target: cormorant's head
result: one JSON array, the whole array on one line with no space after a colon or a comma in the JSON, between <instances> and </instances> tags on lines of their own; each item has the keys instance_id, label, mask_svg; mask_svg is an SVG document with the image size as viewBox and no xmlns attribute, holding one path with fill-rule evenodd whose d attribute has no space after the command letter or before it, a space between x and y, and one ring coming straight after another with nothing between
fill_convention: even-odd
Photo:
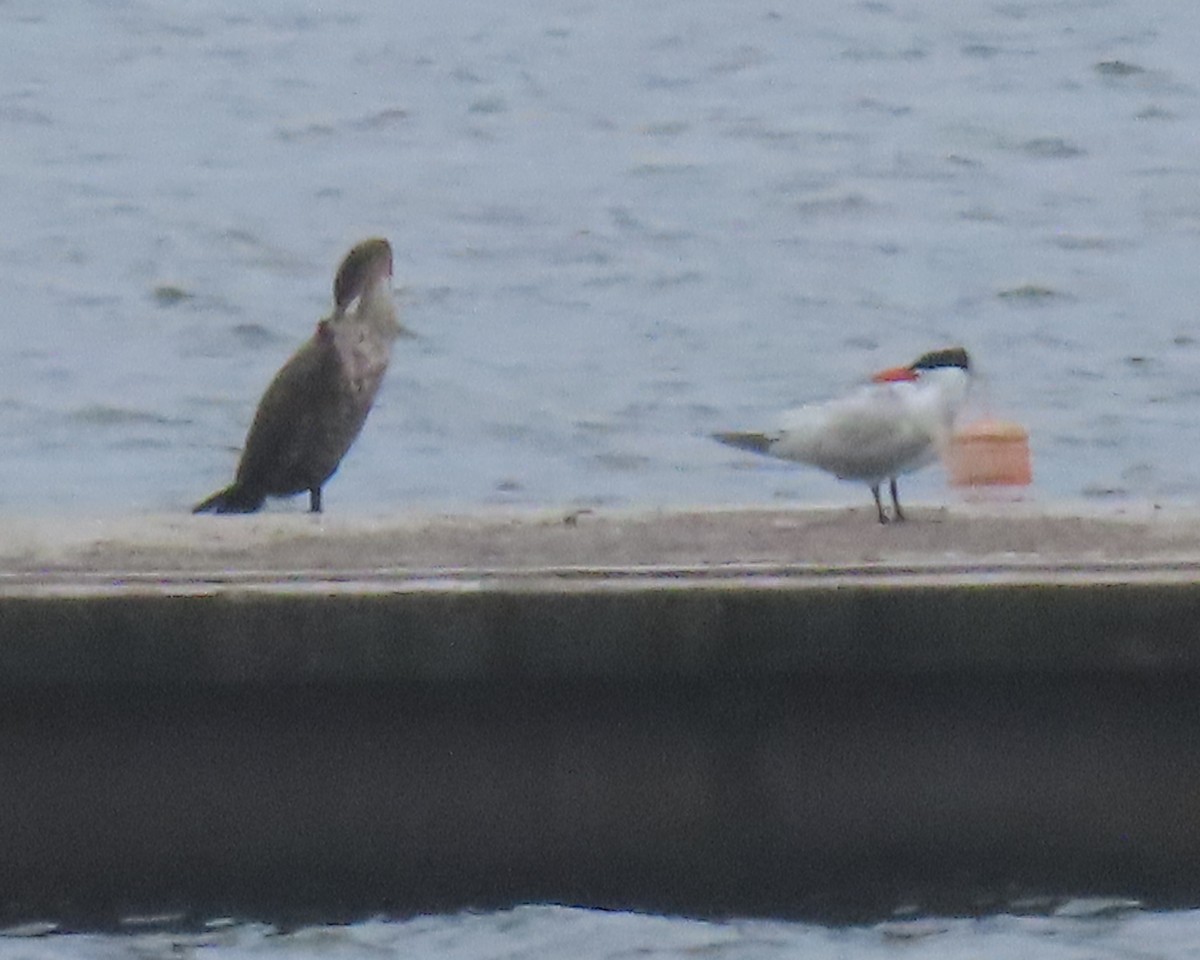
<instances>
[{"instance_id":1,"label":"cormorant's head","mask_svg":"<svg viewBox=\"0 0 1200 960\"><path fill-rule=\"evenodd\" d=\"M382 238L372 238L361 242L351 249L342 262L335 277L334 294L335 305L339 312L345 310L355 298L362 296L372 285L382 279L391 277L393 264L391 247L388 241Z\"/></svg>"}]
</instances>

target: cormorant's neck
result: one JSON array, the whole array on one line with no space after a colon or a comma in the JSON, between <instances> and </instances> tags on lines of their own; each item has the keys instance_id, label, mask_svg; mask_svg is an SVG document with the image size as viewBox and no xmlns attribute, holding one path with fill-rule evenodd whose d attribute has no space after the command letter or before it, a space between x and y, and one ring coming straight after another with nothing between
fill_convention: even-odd
<instances>
[{"instance_id":1,"label":"cormorant's neck","mask_svg":"<svg viewBox=\"0 0 1200 960\"><path fill-rule=\"evenodd\" d=\"M367 285L362 294L355 298L341 314L349 319L368 324L382 334L395 336L401 329L389 277L381 276L375 281Z\"/></svg>"}]
</instances>

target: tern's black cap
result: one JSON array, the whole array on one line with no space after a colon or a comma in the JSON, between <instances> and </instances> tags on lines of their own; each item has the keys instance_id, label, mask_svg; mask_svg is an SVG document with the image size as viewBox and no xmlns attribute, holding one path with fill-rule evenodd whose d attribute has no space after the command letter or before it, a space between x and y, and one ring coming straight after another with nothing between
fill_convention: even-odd
<instances>
[{"instance_id":1,"label":"tern's black cap","mask_svg":"<svg viewBox=\"0 0 1200 960\"><path fill-rule=\"evenodd\" d=\"M960 347L951 347L925 353L912 364L910 369L917 370L927 370L950 367L958 367L965 371L970 372L970 363L968 355L965 349Z\"/></svg>"}]
</instances>

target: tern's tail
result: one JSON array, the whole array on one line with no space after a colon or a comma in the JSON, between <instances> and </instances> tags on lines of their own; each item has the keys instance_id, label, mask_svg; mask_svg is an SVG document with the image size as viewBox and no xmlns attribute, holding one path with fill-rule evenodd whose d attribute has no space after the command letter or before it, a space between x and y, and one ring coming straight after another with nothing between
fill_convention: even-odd
<instances>
[{"instance_id":1,"label":"tern's tail","mask_svg":"<svg viewBox=\"0 0 1200 960\"><path fill-rule=\"evenodd\" d=\"M711 434L714 439L726 445L758 453L768 453L776 438L760 433L725 432Z\"/></svg>"},{"instance_id":2,"label":"tern's tail","mask_svg":"<svg viewBox=\"0 0 1200 960\"><path fill-rule=\"evenodd\" d=\"M217 513L253 513L262 507L265 497L247 490L236 483L215 493L195 506L192 513L212 512Z\"/></svg>"}]
</instances>

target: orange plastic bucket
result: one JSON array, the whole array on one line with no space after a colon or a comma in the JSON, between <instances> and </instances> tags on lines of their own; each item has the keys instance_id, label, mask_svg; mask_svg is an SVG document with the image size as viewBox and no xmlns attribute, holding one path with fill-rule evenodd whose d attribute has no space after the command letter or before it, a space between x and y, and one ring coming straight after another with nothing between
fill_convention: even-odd
<instances>
[{"instance_id":1,"label":"orange plastic bucket","mask_svg":"<svg viewBox=\"0 0 1200 960\"><path fill-rule=\"evenodd\" d=\"M1008 421L989 419L984 419L962 426L954 434L947 453L946 464L952 486L1017 486L1030 485L1032 478L1032 468L1027 431L1018 424Z\"/></svg>"}]
</instances>

